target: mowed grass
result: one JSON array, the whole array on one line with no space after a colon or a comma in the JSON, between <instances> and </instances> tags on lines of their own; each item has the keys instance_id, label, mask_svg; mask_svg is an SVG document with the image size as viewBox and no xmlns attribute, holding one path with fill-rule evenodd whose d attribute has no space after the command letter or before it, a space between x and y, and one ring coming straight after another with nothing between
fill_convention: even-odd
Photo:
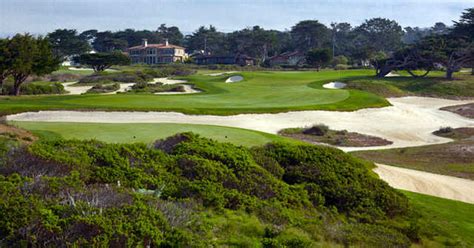
<instances>
[{"instance_id":1,"label":"mowed grass","mask_svg":"<svg viewBox=\"0 0 474 248\"><path fill-rule=\"evenodd\" d=\"M425 225L429 231L431 229L434 233L438 233L438 236L433 236L432 239L436 241L438 244L429 245L429 241L426 247L439 247L439 245L453 247L474 247L474 204L470 204L416 193L404 191L403 192L409 199L412 205L421 216L419 225Z\"/></svg>"},{"instance_id":2,"label":"mowed grass","mask_svg":"<svg viewBox=\"0 0 474 248\"><path fill-rule=\"evenodd\" d=\"M187 124L163 123L156 124L152 123L137 124L137 123L130 124L88 123L47 122L10 122L9 124L28 130L43 139L53 139L61 137L65 139L78 139L85 140L94 139L111 143L131 143L136 142L151 143L158 139L163 139L178 133L187 132L191 132L222 142L227 142L248 147L260 145L275 141L282 141L298 143L299 141L261 132L237 128L229 127L207 125Z\"/></svg>"},{"instance_id":3,"label":"mowed grass","mask_svg":"<svg viewBox=\"0 0 474 248\"><path fill-rule=\"evenodd\" d=\"M229 75L215 77L198 74L179 79L186 79L204 92L199 94L185 95L122 94L108 95L38 96L4 97L0 98L0 114L14 113L28 111L59 109L76 110L126 110L149 111L175 111L192 114L209 114L226 115L242 113L254 113L281 112L295 110L340 110L347 111L370 107L381 107L390 105L384 98L371 93L357 90L345 90L323 89L322 84L333 81L343 81L349 78L372 75L373 71L367 70L332 71L310 72L241 72L236 74L244 76L244 81L236 83L224 83Z\"/></svg>"}]
</instances>

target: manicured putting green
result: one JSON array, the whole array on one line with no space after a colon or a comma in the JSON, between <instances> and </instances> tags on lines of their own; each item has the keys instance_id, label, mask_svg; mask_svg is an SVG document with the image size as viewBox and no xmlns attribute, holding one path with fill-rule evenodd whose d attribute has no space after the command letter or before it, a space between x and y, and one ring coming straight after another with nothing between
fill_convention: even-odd
<instances>
[{"instance_id":1,"label":"manicured putting green","mask_svg":"<svg viewBox=\"0 0 474 248\"><path fill-rule=\"evenodd\" d=\"M204 91L198 94L180 95L126 94L102 95L34 96L8 97L0 98L0 113L8 113L39 110L58 109L84 109L155 111L176 111L194 114L214 114L225 115L243 113L254 113L277 112L296 110L311 110L315 109L328 110L353 110L370 107L381 107L389 105L385 99L374 94L357 90L335 89L326 89L322 87L323 84L332 81L343 81L349 78L372 75L373 71L365 70L333 71L316 72L243 72L215 77L198 74L182 78ZM224 83L230 75L240 75L244 77L244 81L233 83Z\"/></svg>"},{"instance_id":2,"label":"manicured putting green","mask_svg":"<svg viewBox=\"0 0 474 248\"><path fill-rule=\"evenodd\" d=\"M76 123L54 122L11 122L10 124L32 131L35 134L45 139L50 138L62 137L66 139L95 139L106 142L115 143L124 143L139 142L150 143L156 140L168 137L180 132L193 132L206 137L222 142L229 142L237 145L250 146L262 145L274 141L281 141L298 142L286 138L266 133L243 129L227 127L207 125L185 124L165 123L153 124L149 123L143 124L120 124L98 123Z\"/></svg>"}]
</instances>

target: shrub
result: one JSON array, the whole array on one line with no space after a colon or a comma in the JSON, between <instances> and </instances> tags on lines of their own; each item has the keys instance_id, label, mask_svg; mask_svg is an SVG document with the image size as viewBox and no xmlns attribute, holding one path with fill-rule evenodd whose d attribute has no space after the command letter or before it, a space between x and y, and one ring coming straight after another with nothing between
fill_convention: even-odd
<instances>
[{"instance_id":1,"label":"shrub","mask_svg":"<svg viewBox=\"0 0 474 248\"><path fill-rule=\"evenodd\" d=\"M61 83L57 82L29 82L31 83L26 83L21 85L21 93L24 95L31 95L52 94L61 94L65 93L64 87ZM8 84L4 84L3 93L7 94L12 91L13 87L14 86L10 83L6 83Z\"/></svg>"},{"instance_id":2,"label":"shrub","mask_svg":"<svg viewBox=\"0 0 474 248\"><path fill-rule=\"evenodd\" d=\"M97 84L87 91L87 93L106 93L116 91L120 89L120 84L118 83L112 83L110 84Z\"/></svg>"},{"instance_id":3,"label":"shrub","mask_svg":"<svg viewBox=\"0 0 474 248\"><path fill-rule=\"evenodd\" d=\"M329 131L329 127L326 125L322 124L318 124L304 130L303 131L304 134L320 136L322 136L326 135Z\"/></svg>"},{"instance_id":4,"label":"shrub","mask_svg":"<svg viewBox=\"0 0 474 248\"><path fill-rule=\"evenodd\" d=\"M451 133L455 130L451 127L441 127L435 132L441 134L446 134Z\"/></svg>"}]
</instances>

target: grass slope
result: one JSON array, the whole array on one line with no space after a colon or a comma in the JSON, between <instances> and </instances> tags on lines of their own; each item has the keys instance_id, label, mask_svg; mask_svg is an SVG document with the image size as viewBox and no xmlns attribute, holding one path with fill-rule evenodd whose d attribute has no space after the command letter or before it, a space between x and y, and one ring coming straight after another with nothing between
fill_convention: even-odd
<instances>
[{"instance_id":1,"label":"grass slope","mask_svg":"<svg viewBox=\"0 0 474 248\"><path fill-rule=\"evenodd\" d=\"M286 141L296 143L299 141L261 132L237 128L207 125L185 124L166 123L154 124L149 123L145 124L119 124L97 123L80 123L50 122L10 122L14 125L31 131L38 136L45 138L53 138L62 137L66 139L79 139L83 140L94 139L101 141L112 143L126 143L137 142L150 143L156 140L168 137L177 133L188 132L192 132L215 140L221 142L227 142L248 147L262 145L274 141Z\"/></svg>"},{"instance_id":2,"label":"grass slope","mask_svg":"<svg viewBox=\"0 0 474 248\"><path fill-rule=\"evenodd\" d=\"M422 221L421 225L425 225L431 228L433 233L438 233L433 238L438 244L440 243L446 246L455 247L474 247L474 219L474 205L457 201L449 200L411 192L404 191L403 193L408 197L412 205L423 217L419 219ZM430 247L427 241L426 246ZM433 243L433 247L437 247Z\"/></svg>"},{"instance_id":3,"label":"grass slope","mask_svg":"<svg viewBox=\"0 0 474 248\"><path fill-rule=\"evenodd\" d=\"M354 110L362 108L387 106L388 102L383 98L367 92L356 90L337 90L325 89L321 86L329 81L342 80L352 77L368 76L373 72L369 70L352 70L347 71L295 72L291 73L285 72L244 72L238 73L246 79L238 83L224 83L229 75L215 77L197 74L184 78L205 92L199 94L187 95L122 94L110 95L68 96L29 96L0 98L0 114L29 111L52 109L77 109L86 110L99 109L103 110L174 111L196 114L212 114L225 115L243 113L284 112L282 111L319 109L326 110Z\"/></svg>"}]
</instances>

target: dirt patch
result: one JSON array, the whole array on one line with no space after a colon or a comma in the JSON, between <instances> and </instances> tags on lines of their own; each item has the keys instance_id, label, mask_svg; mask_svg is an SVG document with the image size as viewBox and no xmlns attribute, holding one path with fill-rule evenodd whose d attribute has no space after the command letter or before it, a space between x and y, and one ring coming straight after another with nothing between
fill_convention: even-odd
<instances>
[{"instance_id":1,"label":"dirt patch","mask_svg":"<svg viewBox=\"0 0 474 248\"><path fill-rule=\"evenodd\" d=\"M280 135L300 140L306 142L314 144L319 144L323 143L335 146L348 147L360 147L383 146L392 144L393 142L387 140L382 138L370 135L361 134L356 132L349 132L345 130L338 131L334 130L330 130L324 126L314 126L309 128L298 128L284 129L279 132Z\"/></svg>"},{"instance_id":2,"label":"dirt patch","mask_svg":"<svg viewBox=\"0 0 474 248\"><path fill-rule=\"evenodd\" d=\"M20 142L23 143L29 144L38 139L34 135L28 131L12 126L0 123L0 136L6 136L10 138L15 139Z\"/></svg>"},{"instance_id":3,"label":"dirt patch","mask_svg":"<svg viewBox=\"0 0 474 248\"><path fill-rule=\"evenodd\" d=\"M443 110L455 113L468 118L473 118L474 120L474 103L468 103L470 104L459 105L444 107L440 109Z\"/></svg>"}]
</instances>

